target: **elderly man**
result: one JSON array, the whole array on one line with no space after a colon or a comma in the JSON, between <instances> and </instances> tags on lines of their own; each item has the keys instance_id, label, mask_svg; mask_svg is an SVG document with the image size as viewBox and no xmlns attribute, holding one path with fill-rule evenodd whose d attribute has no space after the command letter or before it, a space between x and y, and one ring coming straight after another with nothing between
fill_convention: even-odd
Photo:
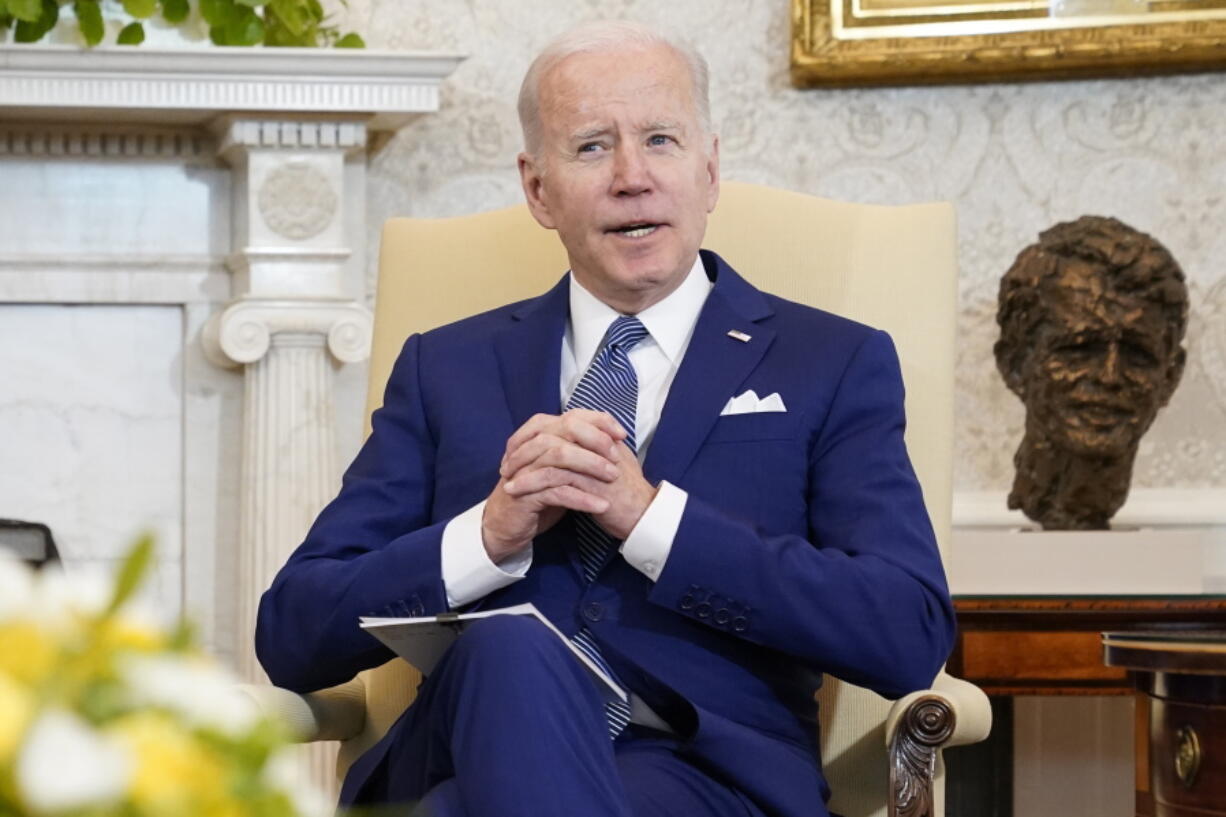
<instances>
[{"instance_id":1,"label":"elderly man","mask_svg":"<svg viewBox=\"0 0 1226 817\"><path fill-rule=\"evenodd\" d=\"M822 815L828 793L819 768L814 692L826 671L893 697L928 684L947 655L955 625L933 535L903 443L902 386L893 347L884 333L759 292L700 244L718 193L718 142L710 130L705 62L693 51L633 24L602 23L572 31L549 45L528 70L519 100L526 147L518 162L528 204L539 223L559 233L572 269L549 293L408 339L390 380L371 435L331 503L262 599L256 649L274 683L301 691L336 684L392 655L356 625L365 614L420 615L531 602L626 691L630 703L606 702L566 645L537 623L507 615L485 619L468 629L423 683L413 707L348 774L344 802L418 802L420 814L498 816Z\"/></svg>"}]
</instances>

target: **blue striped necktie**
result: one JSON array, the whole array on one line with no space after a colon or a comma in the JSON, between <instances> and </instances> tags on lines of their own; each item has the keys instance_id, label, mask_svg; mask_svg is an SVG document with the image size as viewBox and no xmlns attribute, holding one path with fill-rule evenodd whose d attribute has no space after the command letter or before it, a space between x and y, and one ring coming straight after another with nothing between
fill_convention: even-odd
<instances>
[{"instance_id":1,"label":"blue striped necktie","mask_svg":"<svg viewBox=\"0 0 1226 817\"><path fill-rule=\"evenodd\" d=\"M628 358L629 351L649 333L636 317L620 316L610 325L600 350L576 387L567 404L566 409L580 408L607 412L615 417L627 433L625 442L632 452L637 451L635 432L635 418L638 395L637 376ZM574 514L579 555L585 581L591 583L614 550L617 542L587 514ZM573 643L612 678L616 677L602 655L588 628L584 626L572 639ZM606 704L606 714L611 738L615 738L631 719L629 705L615 699Z\"/></svg>"}]
</instances>

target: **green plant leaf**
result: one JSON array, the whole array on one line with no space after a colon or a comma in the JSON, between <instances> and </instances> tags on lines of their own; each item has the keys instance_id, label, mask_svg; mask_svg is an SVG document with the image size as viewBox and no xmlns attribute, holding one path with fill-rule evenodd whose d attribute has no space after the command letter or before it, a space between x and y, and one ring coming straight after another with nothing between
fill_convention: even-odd
<instances>
[{"instance_id":1,"label":"green plant leaf","mask_svg":"<svg viewBox=\"0 0 1226 817\"><path fill-rule=\"evenodd\" d=\"M114 593L105 615L109 616L122 607L132 596L139 587L152 564L154 548L153 536L147 533L141 536L126 556L120 568L116 581ZM76 6L83 5L90 0L77 0Z\"/></svg>"},{"instance_id":2,"label":"green plant leaf","mask_svg":"<svg viewBox=\"0 0 1226 817\"><path fill-rule=\"evenodd\" d=\"M40 12L40 16L34 21L18 20L15 31L15 41L20 42L36 42L48 33L58 23L59 8L58 3L53 0L42 0Z\"/></svg>"},{"instance_id":3,"label":"green plant leaf","mask_svg":"<svg viewBox=\"0 0 1226 817\"><path fill-rule=\"evenodd\" d=\"M226 26L238 16L238 9L233 0L200 0L199 6L201 15L210 26Z\"/></svg>"},{"instance_id":4,"label":"green plant leaf","mask_svg":"<svg viewBox=\"0 0 1226 817\"><path fill-rule=\"evenodd\" d=\"M8 12L19 21L35 23L39 22L43 12L43 3L39 0L8 0Z\"/></svg>"},{"instance_id":5,"label":"green plant leaf","mask_svg":"<svg viewBox=\"0 0 1226 817\"><path fill-rule=\"evenodd\" d=\"M295 35L286 28L275 16L270 14L265 21L265 35L264 42L266 46L278 47L311 46L315 44L314 39L315 33L314 29L309 29L301 35Z\"/></svg>"},{"instance_id":6,"label":"green plant leaf","mask_svg":"<svg viewBox=\"0 0 1226 817\"><path fill-rule=\"evenodd\" d=\"M0 14L0 31L6 30L13 24L13 18L7 14Z\"/></svg>"},{"instance_id":7,"label":"green plant leaf","mask_svg":"<svg viewBox=\"0 0 1226 817\"><path fill-rule=\"evenodd\" d=\"M137 19L146 19L153 15L157 8L157 0L123 0L122 4L124 9L128 14Z\"/></svg>"},{"instance_id":8,"label":"green plant leaf","mask_svg":"<svg viewBox=\"0 0 1226 817\"><path fill-rule=\"evenodd\" d=\"M188 15L190 10L187 0L160 0L162 17L169 23L173 24L177 24L185 20Z\"/></svg>"},{"instance_id":9,"label":"green plant leaf","mask_svg":"<svg viewBox=\"0 0 1226 817\"><path fill-rule=\"evenodd\" d=\"M120 683L112 679L99 679L87 684L81 691L77 701L78 710L87 720L94 724L101 724L118 716L130 707L131 693Z\"/></svg>"},{"instance_id":10,"label":"green plant leaf","mask_svg":"<svg viewBox=\"0 0 1226 817\"><path fill-rule=\"evenodd\" d=\"M140 22L133 22L124 27L120 32L117 39L117 44L122 45L139 45L145 40L145 32L143 26Z\"/></svg>"},{"instance_id":11,"label":"green plant leaf","mask_svg":"<svg viewBox=\"0 0 1226 817\"><path fill-rule=\"evenodd\" d=\"M190 649L196 642L197 637L195 627L190 619L181 615L177 621L176 625L170 635L168 646L169 650L181 652Z\"/></svg>"},{"instance_id":12,"label":"green plant leaf","mask_svg":"<svg viewBox=\"0 0 1226 817\"><path fill-rule=\"evenodd\" d=\"M78 21L79 29L88 46L96 45L102 40L105 30L100 9L97 0L75 0L73 7Z\"/></svg>"},{"instance_id":13,"label":"green plant leaf","mask_svg":"<svg viewBox=\"0 0 1226 817\"><path fill-rule=\"evenodd\" d=\"M266 13L270 15L275 15L293 35L300 36L306 31L310 22L308 14L301 0L271 0Z\"/></svg>"},{"instance_id":14,"label":"green plant leaf","mask_svg":"<svg viewBox=\"0 0 1226 817\"><path fill-rule=\"evenodd\" d=\"M250 46L261 43L264 38L264 28L263 21L249 7L241 10L238 17L226 25L224 35L227 45Z\"/></svg>"},{"instance_id":15,"label":"green plant leaf","mask_svg":"<svg viewBox=\"0 0 1226 817\"><path fill-rule=\"evenodd\" d=\"M307 26L300 34L295 34L286 27L275 14L267 13L266 18L266 25L265 44L286 47L318 47L324 44L325 40L324 36L316 25L312 24Z\"/></svg>"},{"instance_id":16,"label":"green plant leaf","mask_svg":"<svg viewBox=\"0 0 1226 817\"><path fill-rule=\"evenodd\" d=\"M236 0L236 4L255 8L263 6L267 4L270 0Z\"/></svg>"},{"instance_id":17,"label":"green plant leaf","mask_svg":"<svg viewBox=\"0 0 1226 817\"><path fill-rule=\"evenodd\" d=\"M340 48L357 48L361 49L366 47L364 40L359 34L351 32L343 36L335 43L335 47Z\"/></svg>"}]
</instances>

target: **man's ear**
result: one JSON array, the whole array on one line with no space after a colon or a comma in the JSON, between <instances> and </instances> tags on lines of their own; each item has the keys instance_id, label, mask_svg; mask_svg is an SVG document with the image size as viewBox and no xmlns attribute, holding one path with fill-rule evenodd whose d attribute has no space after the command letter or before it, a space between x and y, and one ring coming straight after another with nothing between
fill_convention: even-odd
<instances>
[{"instance_id":1,"label":"man's ear","mask_svg":"<svg viewBox=\"0 0 1226 817\"><path fill-rule=\"evenodd\" d=\"M517 162L521 178L521 183L530 212L538 222L547 229L556 229L556 224L550 211L548 200L543 188L543 170L539 160L522 151L518 156Z\"/></svg>"},{"instance_id":2,"label":"man's ear","mask_svg":"<svg viewBox=\"0 0 1226 817\"><path fill-rule=\"evenodd\" d=\"M1015 344L1006 342L1002 337L995 343L993 348L998 370L1008 388L1016 395L1025 402L1025 377L1022 370L1026 363L1024 355L1019 355Z\"/></svg>"},{"instance_id":3,"label":"man's ear","mask_svg":"<svg viewBox=\"0 0 1226 817\"><path fill-rule=\"evenodd\" d=\"M1164 406L1168 403L1180 382L1185 368L1187 355L1184 347L1178 347L1165 373L1165 380L1160 405Z\"/></svg>"},{"instance_id":4,"label":"man's ear","mask_svg":"<svg viewBox=\"0 0 1226 817\"><path fill-rule=\"evenodd\" d=\"M711 146L706 166L708 178L707 212L711 213L715 209L719 196L719 184L720 180L719 169L719 140L717 135L711 134Z\"/></svg>"}]
</instances>

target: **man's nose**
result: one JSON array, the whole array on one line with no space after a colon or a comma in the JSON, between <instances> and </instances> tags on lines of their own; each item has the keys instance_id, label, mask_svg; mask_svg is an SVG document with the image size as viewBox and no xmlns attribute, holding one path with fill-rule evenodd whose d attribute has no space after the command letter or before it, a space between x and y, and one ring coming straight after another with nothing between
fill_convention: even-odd
<instances>
[{"instance_id":1,"label":"man's nose","mask_svg":"<svg viewBox=\"0 0 1226 817\"><path fill-rule=\"evenodd\" d=\"M650 190L652 185L646 158L636 146L628 146L622 145L615 150L614 161L614 173L610 190L614 195L627 196L638 195Z\"/></svg>"},{"instance_id":2,"label":"man's nose","mask_svg":"<svg viewBox=\"0 0 1226 817\"><path fill-rule=\"evenodd\" d=\"M1122 378L1120 354L1120 344L1115 341L1107 343L1106 354L1099 372L1099 381L1104 384L1111 385L1118 385L1122 383Z\"/></svg>"}]
</instances>

